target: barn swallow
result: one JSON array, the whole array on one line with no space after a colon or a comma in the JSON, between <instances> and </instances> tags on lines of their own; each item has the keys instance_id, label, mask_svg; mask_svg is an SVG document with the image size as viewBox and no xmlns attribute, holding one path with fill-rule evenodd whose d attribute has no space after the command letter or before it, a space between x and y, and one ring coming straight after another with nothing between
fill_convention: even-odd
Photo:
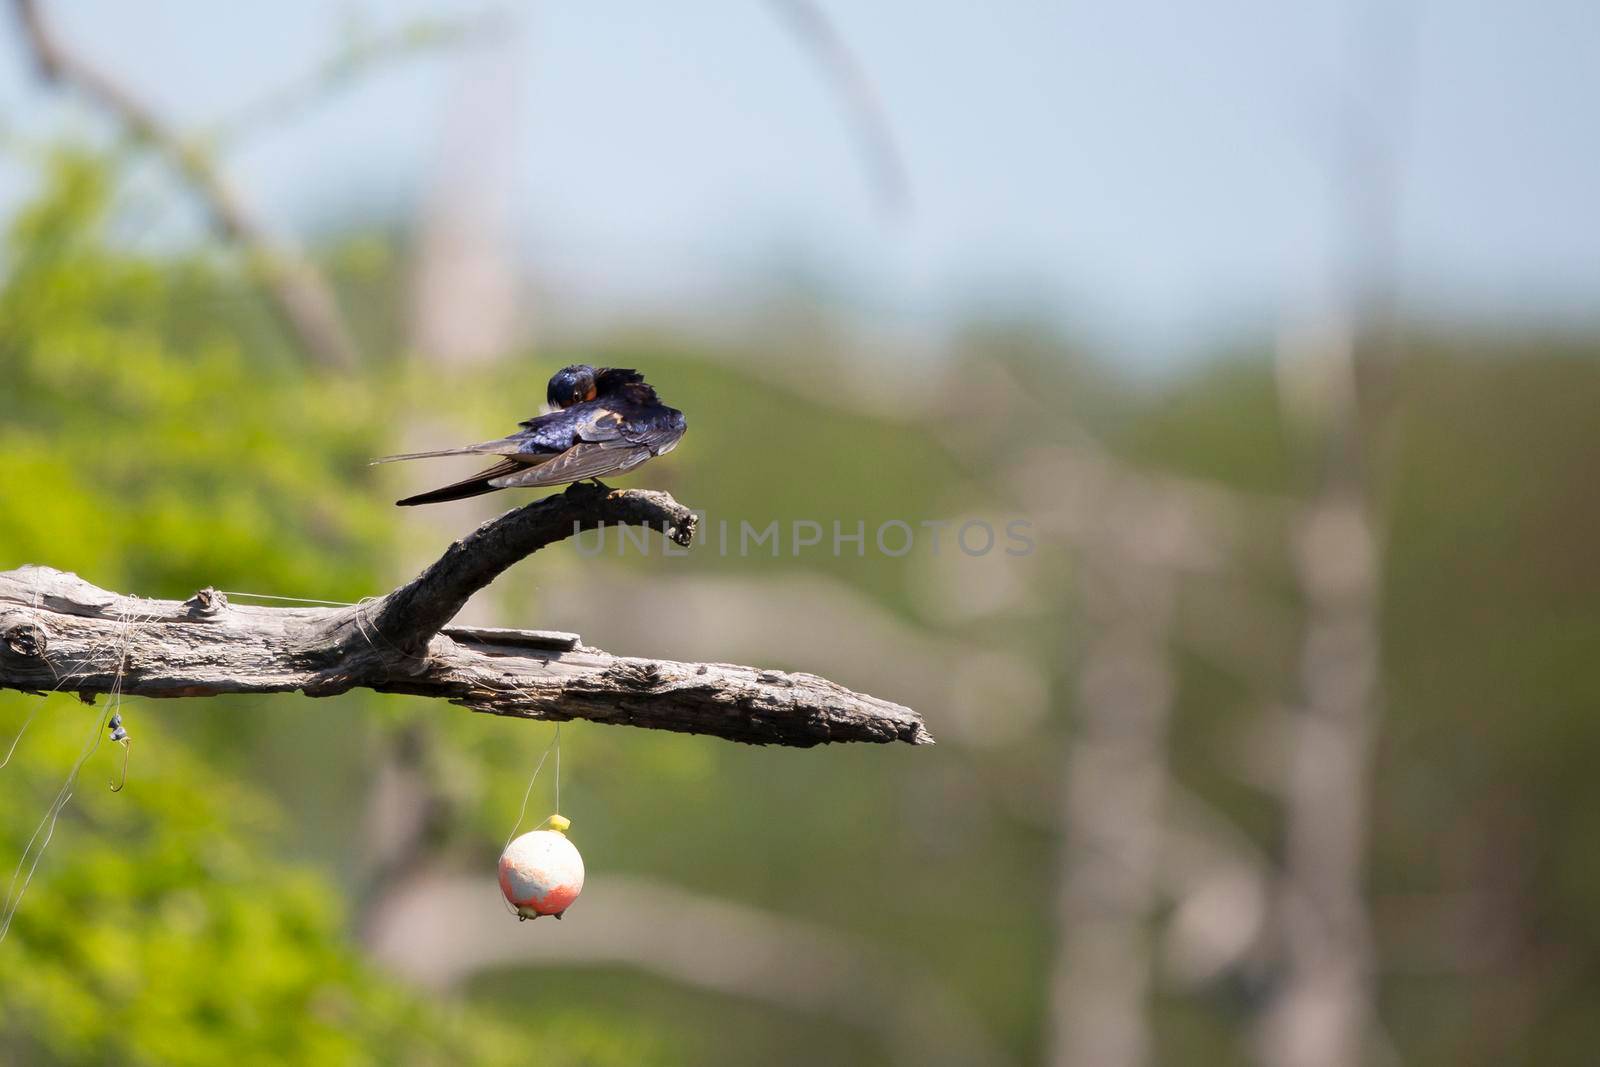
<instances>
[{"instance_id":1,"label":"barn swallow","mask_svg":"<svg viewBox=\"0 0 1600 1067\"><path fill-rule=\"evenodd\" d=\"M375 463L459 455L501 456L500 462L468 479L397 501L402 507L458 500L508 488L554 486L625 472L675 448L687 428L683 413L660 403L655 392L636 370L572 365L557 372L549 381L546 398L555 411L520 422L522 429L502 439L461 447L386 457Z\"/></svg>"}]
</instances>

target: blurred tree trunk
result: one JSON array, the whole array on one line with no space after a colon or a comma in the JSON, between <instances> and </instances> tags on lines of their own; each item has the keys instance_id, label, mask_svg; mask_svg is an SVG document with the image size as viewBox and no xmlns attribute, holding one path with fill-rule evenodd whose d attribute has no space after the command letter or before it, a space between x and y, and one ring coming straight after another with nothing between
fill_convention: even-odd
<instances>
[{"instance_id":1,"label":"blurred tree trunk","mask_svg":"<svg viewBox=\"0 0 1600 1067\"><path fill-rule=\"evenodd\" d=\"M1399 200L1395 164L1411 69L1412 10L1405 4L1349 8L1353 70L1345 95L1345 119L1330 172L1346 249L1335 271L1333 312L1324 316L1309 346L1279 345L1277 357L1283 408L1317 467L1315 497L1292 538L1295 567L1306 612L1297 706L1292 715L1288 772L1284 783L1285 861L1279 904L1283 980L1261 1024L1261 1053L1266 1062L1284 1067L1343 1067L1365 1061L1379 1036L1374 955L1364 885L1373 745L1379 730L1382 550L1364 446L1362 373L1380 380L1393 366Z\"/></svg>"},{"instance_id":2,"label":"blurred tree trunk","mask_svg":"<svg viewBox=\"0 0 1600 1067\"><path fill-rule=\"evenodd\" d=\"M1155 902L1167 775L1166 740L1174 686L1166 637L1173 618L1176 577L1167 570L1134 562L1112 551L1085 554L1085 616L1091 636L1080 670L1078 712L1067 756L1057 915L1059 938L1052 997L1051 1061L1061 1067L1137 1067L1149 1060L1151 1040L1147 1012L1153 953L1149 923Z\"/></svg>"},{"instance_id":3,"label":"blurred tree trunk","mask_svg":"<svg viewBox=\"0 0 1600 1067\"><path fill-rule=\"evenodd\" d=\"M1263 1022L1265 1061L1285 1067L1342 1067L1363 1062L1374 999L1372 951L1362 883L1366 848L1371 748L1375 730L1379 654L1377 549L1369 516L1357 488L1344 477L1330 477L1296 538L1298 573L1309 611L1300 665L1301 703L1292 713L1288 772L1285 779L1285 867L1279 905L1285 979Z\"/></svg>"},{"instance_id":4,"label":"blurred tree trunk","mask_svg":"<svg viewBox=\"0 0 1600 1067\"><path fill-rule=\"evenodd\" d=\"M460 57L460 84L443 118L434 176L417 223L417 249L412 267L410 349L427 361L444 365L485 364L507 357L527 328L527 294L516 264L516 244L521 222L517 185L519 156L524 140L519 104L521 33L501 32Z\"/></svg>"}]
</instances>

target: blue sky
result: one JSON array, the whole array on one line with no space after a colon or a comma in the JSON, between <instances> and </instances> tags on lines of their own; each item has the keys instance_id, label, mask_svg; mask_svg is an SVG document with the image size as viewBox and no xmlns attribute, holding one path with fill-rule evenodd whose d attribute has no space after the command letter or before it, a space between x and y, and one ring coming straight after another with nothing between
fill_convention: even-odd
<instances>
[{"instance_id":1,"label":"blue sky","mask_svg":"<svg viewBox=\"0 0 1600 1067\"><path fill-rule=\"evenodd\" d=\"M386 66L300 116L258 132L225 157L240 187L277 227L303 234L331 220L410 213L441 174L492 171L505 198L498 217L531 270L577 304L628 313L738 302L786 264L801 264L867 317L938 323L991 303L1030 306L1080 326L1131 363L1168 360L1327 301L1342 260L1341 128L1392 143L1403 297L1432 315L1590 323L1600 287L1600 121L1600 6L1590 0L1298 3L1246 0L956 4L894 0L823 3L877 86L911 175L912 212L899 220L882 212L833 88L765 2L599 0L514 5L482 45ZM225 119L331 54L353 20L369 29L482 8L444 3L230 5L46 0L59 31L187 127ZM82 111L35 85L12 36L0 69L0 116L29 134L89 125ZM0 203L14 203L20 191L14 166L0 182Z\"/></svg>"}]
</instances>

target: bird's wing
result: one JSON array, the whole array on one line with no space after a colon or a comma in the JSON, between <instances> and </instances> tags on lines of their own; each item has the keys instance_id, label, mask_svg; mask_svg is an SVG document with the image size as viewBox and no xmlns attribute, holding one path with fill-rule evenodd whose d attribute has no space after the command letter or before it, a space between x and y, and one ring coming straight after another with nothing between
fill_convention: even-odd
<instances>
[{"instance_id":1,"label":"bird's wing","mask_svg":"<svg viewBox=\"0 0 1600 1067\"><path fill-rule=\"evenodd\" d=\"M581 442L557 456L533 465L524 465L493 478L490 483L497 488L553 486L626 471L650 458L653 453L649 447L618 439L599 442Z\"/></svg>"},{"instance_id":2,"label":"bird's wing","mask_svg":"<svg viewBox=\"0 0 1600 1067\"><path fill-rule=\"evenodd\" d=\"M628 414L615 410L598 410L582 418L571 430L578 441L604 443L612 447L635 445L648 448L652 455L658 455L674 446L685 430L683 415L675 409L656 406L642 409L634 408Z\"/></svg>"},{"instance_id":3,"label":"bird's wing","mask_svg":"<svg viewBox=\"0 0 1600 1067\"><path fill-rule=\"evenodd\" d=\"M439 502L473 496L504 488L554 486L627 471L652 457L671 450L686 429L681 412L659 406L643 409L631 408L632 418L600 402L586 402L524 422L524 429L507 438L463 447L388 457L377 462L472 454L506 457L500 463L465 480L401 501L405 505Z\"/></svg>"},{"instance_id":4,"label":"bird's wing","mask_svg":"<svg viewBox=\"0 0 1600 1067\"><path fill-rule=\"evenodd\" d=\"M519 443L524 453L542 453L557 454L565 451L579 441L596 441L613 439L618 436L617 428L620 424L620 416L601 401L588 401L524 421L521 430L507 439Z\"/></svg>"},{"instance_id":5,"label":"bird's wing","mask_svg":"<svg viewBox=\"0 0 1600 1067\"><path fill-rule=\"evenodd\" d=\"M621 436L630 443L649 448L652 455L660 455L672 450L686 431L686 424L681 412L671 408L658 408L643 419L631 421L621 428Z\"/></svg>"}]
</instances>

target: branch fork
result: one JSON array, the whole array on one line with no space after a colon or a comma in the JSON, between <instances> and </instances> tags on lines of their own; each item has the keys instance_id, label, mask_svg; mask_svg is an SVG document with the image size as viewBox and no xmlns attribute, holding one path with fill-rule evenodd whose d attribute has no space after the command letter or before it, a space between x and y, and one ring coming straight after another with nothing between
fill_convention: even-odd
<instances>
[{"instance_id":1,"label":"branch fork","mask_svg":"<svg viewBox=\"0 0 1600 1067\"><path fill-rule=\"evenodd\" d=\"M696 515L663 491L613 491L582 483L491 520L451 546L415 579L378 599L347 607L263 607L229 604L224 595L208 587L182 603L111 594L72 574L34 565L0 573L0 687L28 692L65 691L90 699L117 686L127 696L170 697L297 691L327 697L358 688L435 697L484 713L556 721L579 719L717 736L739 742L804 747L838 741L932 743L921 718L908 708L852 691L820 677L739 666L622 657L582 644L577 634L449 625L470 598L514 564L548 545L606 525L651 527L686 548L695 534Z\"/></svg>"}]
</instances>

